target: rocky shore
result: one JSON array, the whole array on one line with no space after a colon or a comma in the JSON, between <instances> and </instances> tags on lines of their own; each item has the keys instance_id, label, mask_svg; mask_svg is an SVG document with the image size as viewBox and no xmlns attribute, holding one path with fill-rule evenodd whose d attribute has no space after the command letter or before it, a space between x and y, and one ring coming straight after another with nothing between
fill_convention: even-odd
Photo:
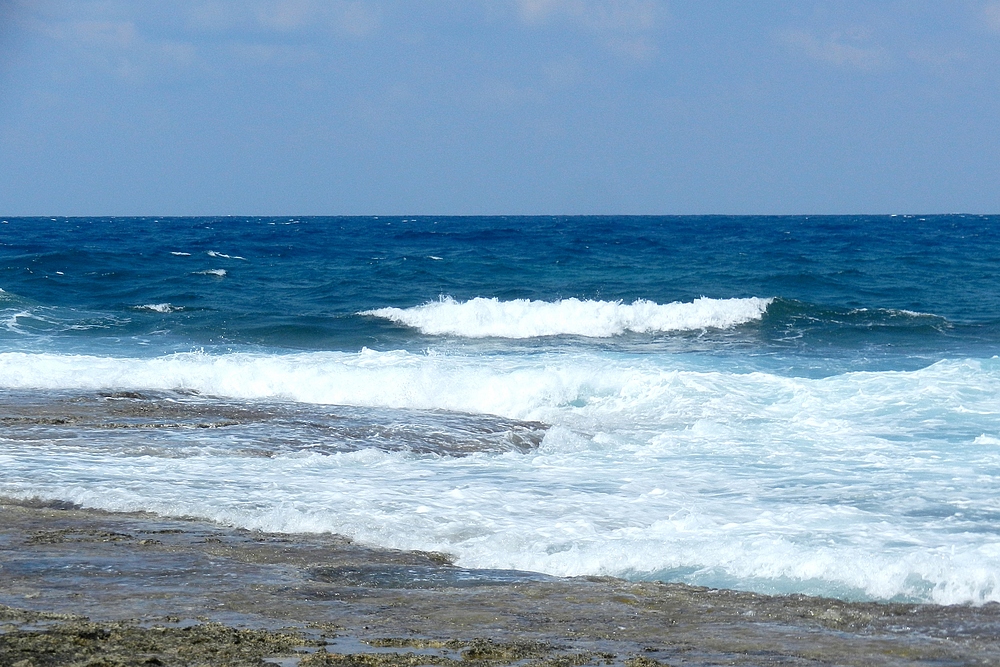
<instances>
[{"instance_id":1,"label":"rocky shore","mask_svg":"<svg viewBox=\"0 0 1000 667\"><path fill-rule=\"evenodd\" d=\"M663 583L635 583L609 578L556 578L516 571L470 570L454 566L444 554L373 549L334 535L286 535L257 533L194 520L168 519L146 514L112 514L66 506L0 499L0 667L159 665L277 665L281 667L328 665L624 665L646 667L657 665L1000 665L1000 604L981 607L859 603L801 596L768 596Z\"/></svg>"}]
</instances>

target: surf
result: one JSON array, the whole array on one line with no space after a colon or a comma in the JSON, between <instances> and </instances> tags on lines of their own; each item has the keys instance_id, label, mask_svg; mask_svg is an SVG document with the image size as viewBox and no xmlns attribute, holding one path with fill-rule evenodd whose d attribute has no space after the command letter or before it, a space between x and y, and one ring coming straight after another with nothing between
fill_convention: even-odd
<instances>
[{"instance_id":1,"label":"surf","mask_svg":"<svg viewBox=\"0 0 1000 667\"><path fill-rule=\"evenodd\" d=\"M415 328L424 334L479 338L489 337L515 339L565 335L599 338L606 338L629 332L641 333L683 331L712 328L725 329L761 319L774 299L757 297L726 299L715 299L704 297L685 303L658 304L650 300L640 299L628 304L618 301L585 300L571 298L554 301L519 299L509 301L480 297L462 302L449 297L442 297L437 301L410 308L387 307L363 311L358 314L381 318Z\"/></svg>"}]
</instances>

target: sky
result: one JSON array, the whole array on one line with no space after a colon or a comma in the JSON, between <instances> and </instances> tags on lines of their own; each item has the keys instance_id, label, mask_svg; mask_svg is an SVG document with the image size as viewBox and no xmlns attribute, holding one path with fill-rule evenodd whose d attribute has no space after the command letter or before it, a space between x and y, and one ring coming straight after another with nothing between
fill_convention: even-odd
<instances>
[{"instance_id":1,"label":"sky","mask_svg":"<svg viewBox=\"0 0 1000 667\"><path fill-rule=\"evenodd\" d=\"M683 0L0 0L0 215L370 215L1000 213L1000 1L972 0Z\"/></svg>"}]
</instances>

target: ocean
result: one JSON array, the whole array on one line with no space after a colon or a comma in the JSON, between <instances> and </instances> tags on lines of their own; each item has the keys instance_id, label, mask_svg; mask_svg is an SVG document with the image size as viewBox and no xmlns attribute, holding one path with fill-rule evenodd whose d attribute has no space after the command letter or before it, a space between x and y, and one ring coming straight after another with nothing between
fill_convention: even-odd
<instances>
[{"instance_id":1,"label":"ocean","mask_svg":"<svg viewBox=\"0 0 1000 667\"><path fill-rule=\"evenodd\" d=\"M288 533L333 532L379 547L443 552L464 568L519 569L561 576L603 575L785 594L960 604L1000 600L1000 216L898 216L668 217L393 217L3 218L0 228L0 496L70 503L90 508L196 517L245 528Z\"/></svg>"}]
</instances>

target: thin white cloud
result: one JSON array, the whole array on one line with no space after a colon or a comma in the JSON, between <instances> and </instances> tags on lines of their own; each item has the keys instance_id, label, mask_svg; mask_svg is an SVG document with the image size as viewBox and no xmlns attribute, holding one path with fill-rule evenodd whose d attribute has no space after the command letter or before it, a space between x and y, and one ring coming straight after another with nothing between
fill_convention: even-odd
<instances>
[{"instance_id":1,"label":"thin white cloud","mask_svg":"<svg viewBox=\"0 0 1000 667\"><path fill-rule=\"evenodd\" d=\"M803 30L789 30L780 34L780 39L795 51L815 60L843 67L865 71L882 69L890 64L890 58L884 49L876 45L870 45L865 31L854 31L853 35L836 32L822 38Z\"/></svg>"},{"instance_id":2,"label":"thin white cloud","mask_svg":"<svg viewBox=\"0 0 1000 667\"><path fill-rule=\"evenodd\" d=\"M55 2L30 2L26 0L17 0L5 3L0 0L0 7L7 6L3 18L28 35L41 36L64 43L78 42L115 47L126 46L134 41L137 33L135 23L118 13L104 9L95 11L92 7L83 3L79 6L73 6L70 11L60 11Z\"/></svg>"},{"instance_id":3,"label":"thin white cloud","mask_svg":"<svg viewBox=\"0 0 1000 667\"><path fill-rule=\"evenodd\" d=\"M660 4L651 0L518 0L518 6L522 19L529 23L538 24L557 18L568 19L586 28L601 31L626 32L638 32L651 30L656 26L658 14L663 10Z\"/></svg>"},{"instance_id":4,"label":"thin white cloud","mask_svg":"<svg viewBox=\"0 0 1000 667\"><path fill-rule=\"evenodd\" d=\"M933 70L947 71L954 66L969 60L969 54L964 50L953 48L946 48L934 46L922 46L908 51L906 55L913 62L928 66Z\"/></svg>"},{"instance_id":5,"label":"thin white cloud","mask_svg":"<svg viewBox=\"0 0 1000 667\"><path fill-rule=\"evenodd\" d=\"M993 1L995 2L989 2L983 7L982 14L983 19L986 26L990 31L1000 34L1000 2Z\"/></svg>"},{"instance_id":6,"label":"thin white cloud","mask_svg":"<svg viewBox=\"0 0 1000 667\"><path fill-rule=\"evenodd\" d=\"M296 65L306 63L316 63L319 57L315 49L307 45L294 45L253 42L234 42L227 45L223 52L239 63L254 66L267 64L282 65Z\"/></svg>"},{"instance_id":7,"label":"thin white cloud","mask_svg":"<svg viewBox=\"0 0 1000 667\"><path fill-rule=\"evenodd\" d=\"M57 12L46 11L46 7L27 8L22 2L19 24L26 31L59 43L59 48L74 59L95 64L118 78L134 82L144 80L153 72L165 66L176 67L187 67L195 63L198 49L191 43L178 40L146 37L137 23L124 17L123 13L111 11L105 7L93 6L68 17Z\"/></svg>"},{"instance_id":8,"label":"thin white cloud","mask_svg":"<svg viewBox=\"0 0 1000 667\"><path fill-rule=\"evenodd\" d=\"M572 57L567 56L548 62L543 69L547 80L548 84L556 88L570 88L585 78L585 72L578 59Z\"/></svg>"},{"instance_id":9,"label":"thin white cloud","mask_svg":"<svg viewBox=\"0 0 1000 667\"><path fill-rule=\"evenodd\" d=\"M81 20L53 23L38 23L39 30L52 39L99 47L122 49L131 48L139 39L138 32L134 23L130 21L92 20Z\"/></svg>"},{"instance_id":10,"label":"thin white cloud","mask_svg":"<svg viewBox=\"0 0 1000 667\"><path fill-rule=\"evenodd\" d=\"M357 0L200 0L191 3L187 9L187 24L194 29L209 32L223 30L252 29L287 34L306 31L329 30L344 36L363 37L373 33L381 25L381 13L377 4L371 1Z\"/></svg>"},{"instance_id":11,"label":"thin white cloud","mask_svg":"<svg viewBox=\"0 0 1000 667\"><path fill-rule=\"evenodd\" d=\"M357 37L363 37L375 32L381 25L381 14L378 8L359 1L343 3L337 13L338 25L342 32Z\"/></svg>"},{"instance_id":12,"label":"thin white cloud","mask_svg":"<svg viewBox=\"0 0 1000 667\"><path fill-rule=\"evenodd\" d=\"M508 81L488 81L480 91L481 99L492 107L508 108L519 107L526 104L540 102L545 98L535 88L524 86L519 86Z\"/></svg>"},{"instance_id":13,"label":"thin white cloud","mask_svg":"<svg viewBox=\"0 0 1000 667\"><path fill-rule=\"evenodd\" d=\"M537 26L559 23L570 25L594 35L608 49L626 57L637 60L649 60L658 52L654 36L667 13L665 2L653 0L516 0L519 17L526 25Z\"/></svg>"},{"instance_id":14,"label":"thin white cloud","mask_svg":"<svg viewBox=\"0 0 1000 667\"><path fill-rule=\"evenodd\" d=\"M189 3L186 9L186 20L187 28L200 31L215 31L232 29L246 24L252 20L252 13L246 4L236 6L231 2L220 0L202 0L198 2Z\"/></svg>"},{"instance_id":15,"label":"thin white cloud","mask_svg":"<svg viewBox=\"0 0 1000 667\"><path fill-rule=\"evenodd\" d=\"M72 3L44 0L34 3L29 0L16 0L18 24L25 31L59 42L61 49L74 58L129 81L139 82L167 72L195 68L205 72L220 72L227 64L298 63L315 60L315 48L306 40L284 38L293 35L307 35L314 41L331 37L362 38L377 30L382 22L378 4L372 0L188 0L176 3L175 23L168 25L138 3L116 0Z\"/></svg>"},{"instance_id":16,"label":"thin white cloud","mask_svg":"<svg viewBox=\"0 0 1000 667\"><path fill-rule=\"evenodd\" d=\"M307 25L314 20L319 9L312 0L275 0L270 2L257 3L256 11L257 21L263 27L279 31L293 31Z\"/></svg>"}]
</instances>

